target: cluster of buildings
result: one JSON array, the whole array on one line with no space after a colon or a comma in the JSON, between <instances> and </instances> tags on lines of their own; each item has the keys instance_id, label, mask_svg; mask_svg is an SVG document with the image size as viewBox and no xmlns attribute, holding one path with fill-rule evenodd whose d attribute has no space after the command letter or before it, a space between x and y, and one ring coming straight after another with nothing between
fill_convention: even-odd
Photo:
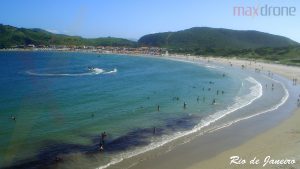
<instances>
[{"instance_id":1,"label":"cluster of buildings","mask_svg":"<svg viewBox=\"0 0 300 169\"><path fill-rule=\"evenodd\" d=\"M103 46L75 46L55 45L48 45L50 46L40 45L36 46L32 44L28 44L30 45L24 46L25 45L14 46L10 49L13 50L18 50L22 49L27 50L44 50L65 51L76 51L93 52L103 54L123 54L142 55L164 55L168 54L168 53L167 49L163 48L155 47L123 47Z\"/></svg>"}]
</instances>

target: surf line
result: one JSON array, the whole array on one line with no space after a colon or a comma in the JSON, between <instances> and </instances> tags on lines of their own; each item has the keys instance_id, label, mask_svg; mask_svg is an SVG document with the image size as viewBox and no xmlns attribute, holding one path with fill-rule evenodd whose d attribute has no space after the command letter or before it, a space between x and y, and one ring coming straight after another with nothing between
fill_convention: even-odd
<instances>
[{"instance_id":1,"label":"surf line","mask_svg":"<svg viewBox=\"0 0 300 169\"><path fill-rule=\"evenodd\" d=\"M205 120L203 120L191 130L190 131L178 132L170 136L162 136L161 140L159 141L150 143L149 145L139 149L132 152L125 152L120 154L113 158L110 162L105 165L101 166L95 169L104 169L117 164L121 162L125 159L128 159L147 152L163 146L179 138L195 133L199 131L203 128L207 126L208 126L216 121L237 110L249 105L261 97L263 92L262 90L263 88L261 84L256 80L252 77L248 77L244 80L250 81L249 82L254 84L255 85L250 88L251 90L250 94L245 95L247 96L250 95L254 97L249 100L250 99L244 99L248 101L242 104L241 103L237 103L233 105L228 107L226 110L220 111L211 115Z\"/></svg>"},{"instance_id":2,"label":"surf line","mask_svg":"<svg viewBox=\"0 0 300 169\"><path fill-rule=\"evenodd\" d=\"M261 115L274 111L284 104L288 99L289 97L289 93L287 89L283 83L279 81L272 79L268 77L266 77L273 81L278 83L283 87L285 94L282 98L279 103L266 110L258 112L258 113L248 116L241 118L235 120L220 126L218 126L206 132L212 133L210 132L213 132L219 130L223 128L231 126L231 125L239 122L242 121L255 117Z\"/></svg>"}]
</instances>

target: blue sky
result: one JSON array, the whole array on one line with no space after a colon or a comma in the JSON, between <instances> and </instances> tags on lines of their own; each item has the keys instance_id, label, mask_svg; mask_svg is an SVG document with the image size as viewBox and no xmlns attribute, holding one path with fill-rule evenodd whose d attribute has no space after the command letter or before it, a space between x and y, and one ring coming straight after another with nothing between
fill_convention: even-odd
<instances>
[{"instance_id":1,"label":"blue sky","mask_svg":"<svg viewBox=\"0 0 300 169\"><path fill-rule=\"evenodd\" d=\"M57 33L61 33L71 35L77 35L90 38L95 37L105 37L109 36L133 39L137 39L146 34L160 32L171 31L175 31L197 26L201 26L242 30L256 30L284 36L300 42L300 1L294 0L210 0L115 0L2 0L0 7L0 23L19 27L32 28L40 28ZM233 8L236 6L263 6L267 4L270 6L281 6L296 7L295 16L256 16L252 17L246 16L233 16Z\"/></svg>"}]
</instances>

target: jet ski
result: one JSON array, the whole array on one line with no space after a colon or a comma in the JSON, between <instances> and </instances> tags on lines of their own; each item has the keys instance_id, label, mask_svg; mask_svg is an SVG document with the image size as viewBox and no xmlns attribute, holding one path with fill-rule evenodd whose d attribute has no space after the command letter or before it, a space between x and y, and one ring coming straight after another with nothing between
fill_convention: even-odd
<instances>
[{"instance_id":1,"label":"jet ski","mask_svg":"<svg viewBox=\"0 0 300 169\"><path fill-rule=\"evenodd\" d=\"M89 65L88 70L91 71L95 71L95 68L94 67L90 67Z\"/></svg>"},{"instance_id":2,"label":"jet ski","mask_svg":"<svg viewBox=\"0 0 300 169\"><path fill-rule=\"evenodd\" d=\"M93 67L88 67L88 70L92 73L96 74L100 74L106 72L102 69Z\"/></svg>"}]
</instances>

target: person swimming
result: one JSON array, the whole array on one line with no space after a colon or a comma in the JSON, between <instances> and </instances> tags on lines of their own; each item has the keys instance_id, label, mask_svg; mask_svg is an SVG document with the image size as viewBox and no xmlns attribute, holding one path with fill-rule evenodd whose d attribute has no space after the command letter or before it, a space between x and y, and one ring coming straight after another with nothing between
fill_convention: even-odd
<instances>
[{"instance_id":1,"label":"person swimming","mask_svg":"<svg viewBox=\"0 0 300 169\"><path fill-rule=\"evenodd\" d=\"M216 104L216 99L213 99L212 105Z\"/></svg>"},{"instance_id":2,"label":"person swimming","mask_svg":"<svg viewBox=\"0 0 300 169\"><path fill-rule=\"evenodd\" d=\"M11 114L11 119L14 121L16 121L16 117L12 115Z\"/></svg>"}]
</instances>

